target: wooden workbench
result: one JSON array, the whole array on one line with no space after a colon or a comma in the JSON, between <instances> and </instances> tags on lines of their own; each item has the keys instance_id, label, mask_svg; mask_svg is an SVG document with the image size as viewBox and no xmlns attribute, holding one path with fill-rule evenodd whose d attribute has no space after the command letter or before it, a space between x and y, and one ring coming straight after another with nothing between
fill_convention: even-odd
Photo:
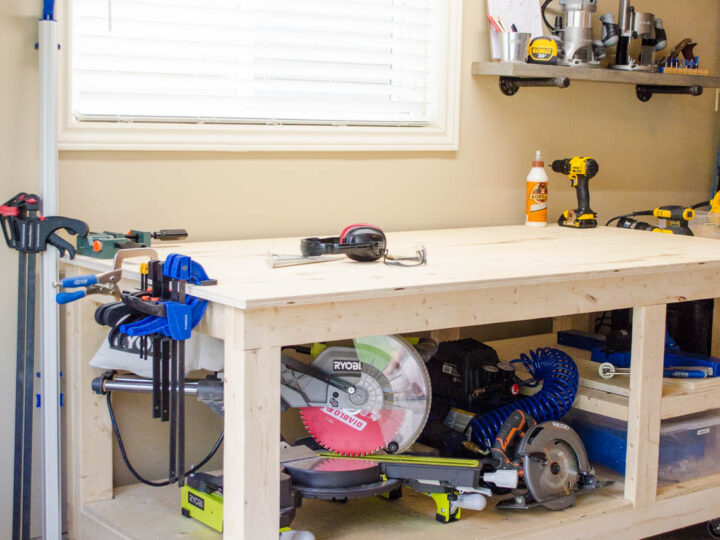
<instances>
[{"instance_id":1,"label":"wooden workbench","mask_svg":"<svg viewBox=\"0 0 720 540\"><path fill-rule=\"evenodd\" d=\"M462 522L441 528L443 534L463 536L473 530L481 537L588 538L596 535L638 538L720 516L720 478L715 476L657 490L660 418L668 416L662 394L665 303L720 297L720 243L710 239L680 237L606 228L583 231L550 227L543 229L504 227L395 233L388 236L388 246L394 254L412 254L416 245L425 244L430 259L425 267L395 268L378 263L360 264L347 260L271 270L266 253L297 253L298 238L186 244L158 248L161 258L173 251L192 256L220 283L214 287L191 287L188 292L212 302L198 330L225 339L225 537L252 540L277 538L279 489L280 389L280 346L381 334L408 333L586 313L633 306L633 354L629 398L592 389L578 397L590 410L608 405L628 421L627 475L611 489L579 500L578 507L559 513L535 511L515 517L490 509L464 513ZM169 512L142 486L120 489L114 502L111 463L112 439L102 400L90 392L90 381L98 372L86 366L105 332L92 321L94 303L87 300L70 304L66 310L69 435L69 499L72 537L143 538L153 534L148 523L166 519L163 537L170 538L179 509ZM312 514L323 537L375 538L373 529L415 531L412 538L435 538L441 533L426 513L403 509L417 497L409 497L397 511L386 509L369 513L374 521L354 519L346 530L315 501L299 512L298 524L312 529ZM65 267L68 274L107 270L111 262L79 257ZM683 401L684 413L708 409L706 402ZM137 263L130 261L125 265L127 279L137 279ZM186 537L197 525L186 519L177 534ZM111 514L123 514L123 527L112 521ZM423 526L427 518L427 535L417 534ZM124 512L133 507L133 517Z\"/></svg>"}]
</instances>

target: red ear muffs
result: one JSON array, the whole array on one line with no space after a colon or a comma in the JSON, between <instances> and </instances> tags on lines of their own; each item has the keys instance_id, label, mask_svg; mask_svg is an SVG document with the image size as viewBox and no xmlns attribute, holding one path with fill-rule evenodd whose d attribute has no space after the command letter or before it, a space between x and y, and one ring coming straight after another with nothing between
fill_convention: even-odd
<instances>
[{"instance_id":1,"label":"red ear muffs","mask_svg":"<svg viewBox=\"0 0 720 540\"><path fill-rule=\"evenodd\" d=\"M353 236L353 232L358 232L362 229L367 229L373 232L378 233L384 236L384 234L379 227L366 223L359 223L350 225L344 228L339 237L340 239L340 243L346 243L347 236Z\"/></svg>"},{"instance_id":2,"label":"red ear muffs","mask_svg":"<svg viewBox=\"0 0 720 540\"><path fill-rule=\"evenodd\" d=\"M322 238L312 237L301 240L301 251L303 256L318 256L326 254L345 254L353 260L360 262L371 262L382 258L386 250L386 238L382 230L374 225L366 224L354 224L345 228L338 237Z\"/></svg>"}]
</instances>

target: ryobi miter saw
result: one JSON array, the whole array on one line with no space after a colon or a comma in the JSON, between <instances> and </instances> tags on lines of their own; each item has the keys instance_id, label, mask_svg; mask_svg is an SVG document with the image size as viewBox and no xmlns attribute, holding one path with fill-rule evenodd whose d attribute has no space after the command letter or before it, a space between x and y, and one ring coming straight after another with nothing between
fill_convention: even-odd
<instances>
[{"instance_id":1,"label":"ryobi miter saw","mask_svg":"<svg viewBox=\"0 0 720 540\"><path fill-rule=\"evenodd\" d=\"M519 410L511 414L498 433L491 450L474 459L460 459L397 455L409 449L423 429L430 409L431 394L430 381L425 364L438 349L433 340L420 340L415 347L399 336L376 336L354 340L354 347L327 347L309 364L282 354L282 408L297 407L309 433L318 444L331 452L283 460L283 468L293 479L293 487L305 498L350 498L392 492L403 486L431 496L436 503L438 521L447 522L459 519L460 508L483 510L488 496L507 493L518 487L525 487L524 493L497 505L506 508L528 508L539 505L556 511L574 505L575 496L606 485L596 481L583 444L575 432L565 424L555 421L537 424L531 416ZM371 461L368 472L357 461Z\"/></svg>"}]
</instances>

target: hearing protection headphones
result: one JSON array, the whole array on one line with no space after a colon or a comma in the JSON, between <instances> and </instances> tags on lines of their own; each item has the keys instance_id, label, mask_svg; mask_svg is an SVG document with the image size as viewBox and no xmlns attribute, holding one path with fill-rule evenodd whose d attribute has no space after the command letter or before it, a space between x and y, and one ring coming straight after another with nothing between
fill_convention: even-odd
<instances>
[{"instance_id":1,"label":"hearing protection headphones","mask_svg":"<svg viewBox=\"0 0 720 540\"><path fill-rule=\"evenodd\" d=\"M346 254L350 259L360 262L370 262L378 260L386 255L386 238L381 228L368 224L354 224L345 228L338 237L321 238L315 237L306 238L301 240L301 252L304 257L319 256L329 254Z\"/></svg>"}]
</instances>

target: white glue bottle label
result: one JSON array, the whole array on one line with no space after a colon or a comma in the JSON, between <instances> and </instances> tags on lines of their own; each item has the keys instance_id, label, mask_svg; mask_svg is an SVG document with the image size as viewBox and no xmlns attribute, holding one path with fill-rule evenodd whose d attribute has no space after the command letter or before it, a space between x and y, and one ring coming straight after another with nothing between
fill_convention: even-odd
<instances>
[{"instance_id":1,"label":"white glue bottle label","mask_svg":"<svg viewBox=\"0 0 720 540\"><path fill-rule=\"evenodd\" d=\"M545 170L540 151L538 150L530 172L527 178L526 209L526 225L533 227L543 227L547 225L548 195L548 177Z\"/></svg>"}]
</instances>

